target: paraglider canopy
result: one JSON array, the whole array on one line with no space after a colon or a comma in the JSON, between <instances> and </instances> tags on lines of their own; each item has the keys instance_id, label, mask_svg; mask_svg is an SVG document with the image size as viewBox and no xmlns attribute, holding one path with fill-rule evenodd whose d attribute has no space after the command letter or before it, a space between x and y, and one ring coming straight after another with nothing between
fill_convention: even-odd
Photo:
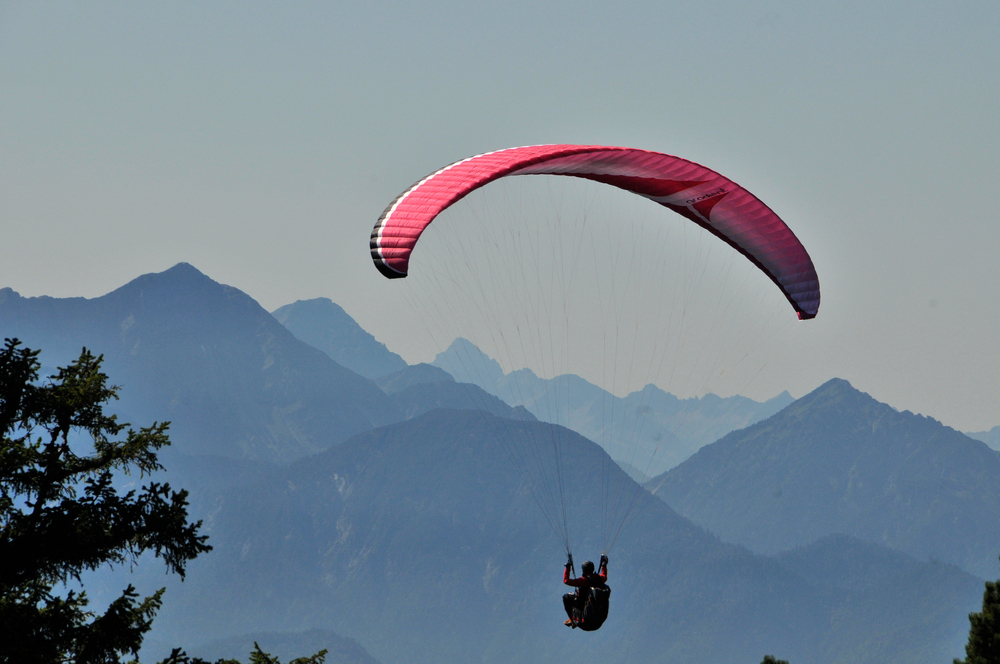
<instances>
[{"instance_id":1,"label":"paraglider canopy","mask_svg":"<svg viewBox=\"0 0 1000 664\"><path fill-rule=\"evenodd\" d=\"M648 497L641 483L688 457L709 436L739 419L722 414L708 423L699 404L682 404L657 385L709 395L724 377L738 394L769 360L767 351L787 348L776 325L795 325L785 301L804 319L815 317L821 300L817 275L808 253L787 225L752 193L716 172L679 157L632 148L580 145L545 145L505 149L462 160L436 171L405 190L385 209L371 233L370 250L376 268L389 279L406 278L417 241L424 243L413 279L400 288L413 315L400 320L410 332L411 321L424 326L442 352L438 363L469 389L469 399L485 417L547 523L570 552L572 531L582 527L601 538L601 551L611 551L630 516ZM498 398L556 426L545 428L495 412ZM591 466L576 462L587 443L568 431L581 433L603 449ZM537 189L549 194L548 200L518 198ZM515 175L573 176L568 178L506 178ZM432 233L422 235L441 216ZM587 515L586 502L598 509Z\"/></svg>"},{"instance_id":2,"label":"paraglider canopy","mask_svg":"<svg viewBox=\"0 0 1000 664\"><path fill-rule=\"evenodd\" d=\"M778 286L802 320L816 317L820 301L818 277L809 255L794 234L772 210L744 188L712 170L682 158L655 152L619 147L563 145L542 145L507 149L468 158L434 172L398 196L384 211L371 234L371 254L376 267L388 278L407 277L410 256L421 234L438 214L474 190L504 176L533 174L566 175L608 184L642 196L671 209L703 227L744 255Z\"/></svg>"}]
</instances>

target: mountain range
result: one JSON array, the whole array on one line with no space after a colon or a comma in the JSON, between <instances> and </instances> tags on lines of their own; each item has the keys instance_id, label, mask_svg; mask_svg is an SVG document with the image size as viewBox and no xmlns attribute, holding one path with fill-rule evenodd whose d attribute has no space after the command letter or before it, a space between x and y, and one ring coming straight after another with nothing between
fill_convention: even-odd
<instances>
[{"instance_id":1,"label":"mountain range","mask_svg":"<svg viewBox=\"0 0 1000 664\"><path fill-rule=\"evenodd\" d=\"M578 376L570 374L544 380L525 368L505 374L499 364L466 339L459 338L435 358L433 364L445 370L461 382L473 384L511 404L523 406L541 420L563 425L601 444L621 465L634 467L633 474L642 481L680 464L698 449L735 429L742 428L776 413L794 400L786 391L763 403L740 396L724 398L711 394L701 397L681 399L651 384L622 398L618 397Z\"/></svg>"},{"instance_id":2,"label":"mountain range","mask_svg":"<svg viewBox=\"0 0 1000 664\"><path fill-rule=\"evenodd\" d=\"M96 604L131 582L147 593L166 584L169 588L142 657L148 660L182 644L193 654L246 658L247 640L266 633L287 652L307 655L328 643L333 663L558 661L584 657L616 662L755 662L768 652L798 664L846 662L941 662L959 654L989 571L971 569L996 542L988 528L952 527L971 509L976 520L990 517L990 449L925 417L899 413L837 380L746 429L732 431L654 481L648 494L615 466L600 445L435 366L415 364L369 380L292 334L248 296L183 264L163 273L144 276L99 299L22 298L9 289L0 290L0 336L18 336L51 366L71 360L83 345L105 355L112 382L123 386L119 412L141 426L153 419L172 419L173 448L164 454L166 481L191 489L192 517L203 519L214 550L191 563L183 583L146 558L132 570L100 571L84 579ZM611 551L612 614L600 632L582 634L562 626L562 543L538 506L537 484L518 464L515 446L532 439L556 441L568 460L564 482L574 554L596 558L601 549L601 489L608 477L635 496L635 507ZM785 525L763 514L762 527L786 544L761 551L740 543L708 521L728 512L755 519L752 491L792 492L818 526L797 540L785 532L805 527L792 509ZM825 487L824 469L853 468L864 489L842 494L875 505L847 516ZM897 502L895 539L872 537L881 516L883 493ZM663 501L673 477L703 478L681 486L682 506ZM966 552L945 558L919 542L936 538ZM704 490L705 478L726 476L738 485ZM697 497L718 507L696 514ZM975 464L983 467L981 477L963 474ZM553 477L542 462L534 472ZM734 465L756 462L738 473Z\"/></svg>"},{"instance_id":3,"label":"mountain range","mask_svg":"<svg viewBox=\"0 0 1000 664\"><path fill-rule=\"evenodd\" d=\"M767 420L732 433L698 451L692 458L646 485L674 509L727 540L764 554L773 554L836 533L847 534L925 559L940 559L988 579L997 573L1000 548L1000 453L928 417L894 409L857 390L844 380L833 379Z\"/></svg>"},{"instance_id":4,"label":"mountain range","mask_svg":"<svg viewBox=\"0 0 1000 664\"><path fill-rule=\"evenodd\" d=\"M105 368L114 383L125 386L115 407L127 422L172 421L171 436L176 451L283 463L323 449L376 426L402 419L389 398L373 383L331 360L326 354L302 342L244 292L216 283L184 262L164 272L145 275L104 296L92 299L23 298L9 288L0 289L0 330L4 337L19 337L26 346L42 349L41 362L50 369L74 360L84 346L105 357Z\"/></svg>"},{"instance_id":5,"label":"mountain range","mask_svg":"<svg viewBox=\"0 0 1000 664\"><path fill-rule=\"evenodd\" d=\"M982 582L951 565L926 562L851 538L831 538L771 559L719 540L645 493L611 555L612 616L598 634L579 634L562 626L560 544L533 504L531 492L496 440L497 422L480 412L440 410L372 431L223 494L212 513L209 532L215 551L190 565L187 582L169 584L170 601L157 618L159 633L198 641L247 629L298 634L320 625L355 639L382 663L548 661L588 657L614 662L683 662L696 657L715 662L746 662L775 651L796 662L932 662L960 653L967 613L981 597ZM572 487L598 487L605 453L595 444L565 429L541 422L524 422L541 436L563 436L575 461L564 481ZM583 556L600 552L599 529L586 526L600 512L598 491L574 491L575 550ZM144 589L163 583L161 573L141 577Z\"/></svg>"},{"instance_id":6,"label":"mountain range","mask_svg":"<svg viewBox=\"0 0 1000 664\"><path fill-rule=\"evenodd\" d=\"M505 373L499 364L466 339L457 338L432 364L464 388L472 384L481 389L463 396L469 406L494 412L496 398L510 405L521 407L542 421L563 425L601 444L639 482L679 464L704 445L737 428L742 428L773 414L794 400L786 391L763 403L740 396L724 398L712 394L682 400L653 385L620 398L576 375L568 374L549 379L538 378L529 368ZM324 297L287 304L272 312L296 337L324 351L330 358L360 374L376 380L403 370L405 362L362 328L340 307ZM409 373L411 385L425 377L436 391L443 388L437 375Z\"/></svg>"},{"instance_id":7,"label":"mountain range","mask_svg":"<svg viewBox=\"0 0 1000 664\"><path fill-rule=\"evenodd\" d=\"M1000 451L1000 424L987 431L966 433L966 435L977 440L979 440L989 445L992 449Z\"/></svg>"}]
</instances>

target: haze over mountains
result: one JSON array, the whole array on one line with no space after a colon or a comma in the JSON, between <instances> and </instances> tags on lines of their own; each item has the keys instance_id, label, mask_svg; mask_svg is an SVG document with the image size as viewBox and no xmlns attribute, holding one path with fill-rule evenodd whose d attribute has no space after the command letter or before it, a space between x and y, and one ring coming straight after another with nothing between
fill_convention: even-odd
<instances>
[{"instance_id":1,"label":"haze over mountains","mask_svg":"<svg viewBox=\"0 0 1000 664\"><path fill-rule=\"evenodd\" d=\"M786 391L762 404L742 396L723 398L711 394L698 398L680 399L653 385L619 398L575 375L563 375L550 379L539 378L528 368L505 374L498 363L484 354L466 339L456 339L448 349L437 356L432 364L446 370L459 381L474 384L510 404L523 406L541 420L563 425L601 444L608 450L623 449L637 461L641 474L656 475L679 464L702 446L729 432L770 416L794 400Z\"/></svg>"},{"instance_id":2,"label":"haze over mountains","mask_svg":"<svg viewBox=\"0 0 1000 664\"><path fill-rule=\"evenodd\" d=\"M680 399L652 385L621 399L575 375L564 375L551 379L539 378L528 368L505 374L497 362L483 353L467 340L459 338L435 358L433 364L463 386L473 385L508 404L522 407L540 420L563 425L601 444L625 467L629 456L636 466L628 468L631 474L643 481L678 464L702 446L737 428L741 428L773 414L794 400L786 391L762 404L742 396L723 398L710 394L700 398ZM405 362L366 332L337 305L324 297L285 305L272 313L300 339L323 350L334 360L369 378L378 379L405 366ZM465 397L470 405L493 411L488 399L476 392Z\"/></svg>"},{"instance_id":3,"label":"haze over mountains","mask_svg":"<svg viewBox=\"0 0 1000 664\"><path fill-rule=\"evenodd\" d=\"M768 419L729 434L656 480L657 498L646 493L615 468L599 445L571 430L549 423L430 364L404 367L370 380L293 336L251 298L182 264L163 273L143 276L101 299L24 298L0 289L0 335L21 337L50 367L74 359L82 345L105 355L112 382L123 386L121 411L139 425L160 418L174 421L166 480L192 490L193 517L202 518L215 550L192 563L185 583L164 576L162 567L143 560L134 573L97 573L87 594L103 597L133 581L143 592L169 585L143 660L182 644L192 655L245 657L247 637L267 632L297 655L315 651L316 638L326 638L334 654L327 662L550 662L581 658L615 662L757 662L768 652L798 664L845 662L942 662L961 654L968 628L967 614L980 606L983 576L995 578L999 539L983 520L994 519L993 450L931 420L891 409L835 380ZM634 487L639 503L611 553L612 613L601 631L584 635L562 626L562 547L533 501L530 482L513 466L496 433L511 428L561 441L573 462L566 476L577 560L598 556L599 476L609 467L623 486ZM328 325L328 352L351 346L359 358L373 348L368 373L392 352L358 328L338 343L335 325ZM770 557L729 542L745 535L719 532L729 514L758 521ZM706 513L686 518L658 498L675 476L681 510L694 514L701 499ZM757 508L775 498L775 486L802 504L777 515ZM926 544L935 537L953 548L951 558Z\"/></svg>"}]
</instances>

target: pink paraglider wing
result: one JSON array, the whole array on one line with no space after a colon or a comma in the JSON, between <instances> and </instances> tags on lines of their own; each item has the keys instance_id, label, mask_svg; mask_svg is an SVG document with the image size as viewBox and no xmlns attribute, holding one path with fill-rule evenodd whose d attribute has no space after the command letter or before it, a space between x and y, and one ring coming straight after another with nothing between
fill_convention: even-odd
<instances>
[{"instance_id":1,"label":"pink paraglider wing","mask_svg":"<svg viewBox=\"0 0 1000 664\"><path fill-rule=\"evenodd\" d=\"M815 318L820 302L819 279L807 251L783 221L761 201L739 185L709 169L679 157L637 149L600 146L548 145L512 148L484 154L456 162L424 178L395 199L381 215L372 233L370 247L375 266L389 279L407 276L410 254L423 231L439 213L474 190L507 175L564 175L583 178L611 185L648 198L680 214L703 227L743 254L774 281L802 319Z\"/></svg>"}]
</instances>

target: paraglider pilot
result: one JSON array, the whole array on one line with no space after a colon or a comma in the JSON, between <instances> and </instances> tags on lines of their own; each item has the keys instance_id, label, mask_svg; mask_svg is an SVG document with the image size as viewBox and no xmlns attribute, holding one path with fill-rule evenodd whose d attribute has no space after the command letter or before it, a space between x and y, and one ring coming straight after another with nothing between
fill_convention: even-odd
<instances>
[{"instance_id":1,"label":"paraglider pilot","mask_svg":"<svg viewBox=\"0 0 1000 664\"><path fill-rule=\"evenodd\" d=\"M564 572L563 583L578 589L573 593L568 593L563 596L564 607L568 616L564 625L589 631L598 629L607 617L610 588L606 585L608 559L606 555L601 555L598 573L594 571L594 565L590 560L581 565L582 577L572 578L573 562L572 555L569 553Z\"/></svg>"}]
</instances>

